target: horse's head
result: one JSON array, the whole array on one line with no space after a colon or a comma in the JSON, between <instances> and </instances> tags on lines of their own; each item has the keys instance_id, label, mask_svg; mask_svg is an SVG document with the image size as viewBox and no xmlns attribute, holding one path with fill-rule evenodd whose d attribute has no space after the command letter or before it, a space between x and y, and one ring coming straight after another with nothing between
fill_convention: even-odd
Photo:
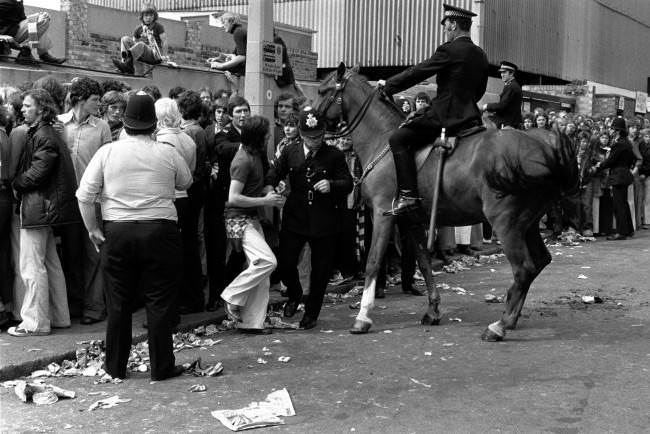
<instances>
[{"instance_id":1,"label":"horse's head","mask_svg":"<svg viewBox=\"0 0 650 434\"><path fill-rule=\"evenodd\" d=\"M336 71L329 74L321 84L318 89L318 99L316 103L316 110L324 117L326 125L326 129L329 134L337 134L339 131L339 126L348 123L348 116L349 104L346 104L348 97L349 89L346 88L351 77L358 72L358 67L348 70L342 61Z\"/></svg>"}]
</instances>

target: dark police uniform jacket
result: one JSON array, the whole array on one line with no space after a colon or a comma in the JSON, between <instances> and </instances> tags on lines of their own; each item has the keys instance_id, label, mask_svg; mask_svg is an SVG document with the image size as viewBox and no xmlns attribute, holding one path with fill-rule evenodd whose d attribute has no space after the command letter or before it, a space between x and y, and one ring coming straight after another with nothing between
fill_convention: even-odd
<instances>
[{"instance_id":1,"label":"dark police uniform jacket","mask_svg":"<svg viewBox=\"0 0 650 434\"><path fill-rule=\"evenodd\" d=\"M288 176L291 189L282 211L282 230L313 238L335 235L340 230L338 218L338 209L346 195L352 191L353 181L343 153L334 147L323 144L313 157L311 163L307 165L302 141L287 146L273 163L266 177L266 185L276 186L279 182ZM323 179L328 179L330 183L330 193L321 193L313 190L313 185Z\"/></svg>"},{"instance_id":2,"label":"dark police uniform jacket","mask_svg":"<svg viewBox=\"0 0 650 434\"><path fill-rule=\"evenodd\" d=\"M487 104L487 110L495 113L494 120L498 127L508 126L519 129L523 121L521 113L522 93L520 85L514 79L506 83L500 95L500 101L497 103L491 103Z\"/></svg>"},{"instance_id":3,"label":"dark police uniform jacket","mask_svg":"<svg viewBox=\"0 0 650 434\"><path fill-rule=\"evenodd\" d=\"M227 202L230 185L230 166L233 159L238 150L241 143L241 138L240 134L230 122L224 128L215 135L213 143L208 143L209 147L211 144L213 148L209 154L212 155L210 163L213 164L217 161L218 167L218 172L216 182L216 186L218 198Z\"/></svg>"},{"instance_id":4,"label":"dark police uniform jacket","mask_svg":"<svg viewBox=\"0 0 650 434\"><path fill-rule=\"evenodd\" d=\"M615 186L626 186L632 184L634 180L631 170L637 160L634 154L631 143L627 138L619 137L611 144L611 150L605 161L600 165L600 170L609 168L608 185Z\"/></svg>"},{"instance_id":5,"label":"dark police uniform jacket","mask_svg":"<svg viewBox=\"0 0 650 434\"><path fill-rule=\"evenodd\" d=\"M409 125L415 128L437 128L444 127L453 132L464 127L481 124L481 113L476 105L485 92L488 79L488 61L485 52L473 42L468 36L462 36L439 46L432 57L388 79L385 85L385 93L392 95L415 85L435 74L437 85L437 95L422 116L416 116Z\"/></svg>"}]
</instances>

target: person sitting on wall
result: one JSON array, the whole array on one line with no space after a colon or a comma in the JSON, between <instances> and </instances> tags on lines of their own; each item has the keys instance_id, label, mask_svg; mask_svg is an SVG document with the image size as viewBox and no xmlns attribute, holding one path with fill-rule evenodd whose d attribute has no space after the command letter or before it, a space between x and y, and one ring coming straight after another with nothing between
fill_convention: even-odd
<instances>
[{"instance_id":1,"label":"person sitting on wall","mask_svg":"<svg viewBox=\"0 0 650 434\"><path fill-rule=\"evenodd\" d=\"M38 62L31 53L32 47L36 46L39 57L42 62L53 64L63 64L67 59L52 56L49 52L52 44L50 39L47 35L51 16L46 12L40 12L26 16L22 0L0 0L0 55L10 54L10 48L20 51L15 62L23 64L37 64Z\"/></svg>"},{"instance_id":2,"label":"person sitting on wall","mask_svg":"<svg viewBox=\"0 0 650 434\"><path fill-rule=\"evenodd\" d=\"M235 49L232 54L221 53L218 57L210 58L207 61L212 69L227 71L240 77L245 74L246 51L247 45L247 27L240 23L240 18L237 13L227 12L217 17L216 27L221 27L228 33L232 34L235 44Z\"/></svg>"},{"instance_id":3,"label":"person sitting on wall","mask_svg":"<svg viewBox=\"0 0 650 434\"><path fill-rule=\"evenodd\" d=\"M240 17L237 13L228 12L221 14L212 14L217 19L216 26L222 28L228 33L232 34L235 44L235 48L232 54L220 53L218 56L210 58L206 61L212 69L223 71L227 79L232 82L236 89L239 89L239 79L244 76L246 67L247 31L247 27L240 22Z\"/></svg>"},{"instance_id":4,"label":"person sitting on wall","mask_svg":"<svg viewBox=\"0 0 650 434\"><path fill-rule=\"evenodd\" d=\"M133 36L123 36L121 39L121 60L113 57L112 62L123 74L135 74L135 66L139 67L139 75L144 72L140 70L140 65L134 61L150 65L155 65L169 60L168 54L168 45L167 36L163 25L158 22L158 13L154 5L149 3L144 5L140 14L140 19L141 25L134 30Z\"/></svg>"}]
</instances>

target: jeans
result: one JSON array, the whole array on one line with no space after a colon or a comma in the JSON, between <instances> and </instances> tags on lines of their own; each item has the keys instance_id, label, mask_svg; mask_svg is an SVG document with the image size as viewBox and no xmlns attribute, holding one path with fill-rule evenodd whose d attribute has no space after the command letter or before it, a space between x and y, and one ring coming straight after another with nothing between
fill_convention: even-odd
<instances>
[{"instance_id":1,"label":"jeans","mask_svg":"<svg viewBox=\"0 0 650 434\"><path fill-rule=\"evenodd\" d=\"M5 305L12 302L13 298L12 292L13 284L13 271L11 268L11 252L10 245L11 221L13 208L12 204L11 189L0 187L0 301Z\"/></svg>"},{"instance_id":2,"label":"jeans","mask_svg":"<svg viewBox=\"0 0 650 434\"><path fill-rule=\"evenodd\" d=\"M104 285L100 263L100 256L90 239L83 223L65 225L61 231L63 246L63 266L68 288L69 305L73 316L82 316L102 321L106 316L104 294Z\"/></svg>"},{"instance_id":3,"label":"jeans","mask_svg":"<svg viewBox=\"0 0 650 434\"><path fill-rule=\"evenodd\" d=\"M50 332L51 327L67 327L71 325L67 301L66 283L60 261L56 249L55 240L51 226L42 228L20 229L20 272L26 288L26 292L20 312L22 320L20 327L26 330L34 332Z\"/></svg>"},{"instance_id":4,"label":"jeans","mask_svg":"<svg viewBox=\"0 0 650 434\"><path fill-rule=\"evenodd\" d=\"M14 37L14 40L19 44L24 45L23 42L27 41L29 37L28 26L28 22L31 20L37 22L38 47L37 51L39 55L47 53L52 44L50 39L47 35L47 31L49 27L49 24L38 20L39 13L29 15L25 20L20 22L18 31Z\"/></svg>"}]
</instances>

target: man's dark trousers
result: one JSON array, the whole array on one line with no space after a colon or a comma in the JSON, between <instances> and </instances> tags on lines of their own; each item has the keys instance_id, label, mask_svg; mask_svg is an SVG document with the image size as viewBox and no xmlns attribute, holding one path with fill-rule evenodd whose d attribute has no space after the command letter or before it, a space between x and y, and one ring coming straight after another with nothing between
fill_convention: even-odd
<instances>
[{"instance_id":1,"label":"man's dark trousers","mask_svg":"<svg viewBox=\"0 0 650 434\"><path fill-rule=\"evenodd\" d=\"M178 213L178 225L181 232L183 251L183 264L184 272L183 279L179 296L179 305L189 309L191 311L201 311L204 309L205 299L201 282L202 273L198 234L200 211L204 201L204 193L203 186L200 181L194 183L187 192L189 198L182 198L175 201L175 205Z\"/></svg>"},{"instance_id":2,"label":"man's dark trousers","mask_svg":"<svg viewBox=\"0 0 650 434\"><path fill-rule=\"evenodd\" d=\"M287 288L288 300L301 301L302 291L297 266L300 253L306 243L310 244L311 252L310 293L305 303L305 318L316 320L320 312L326 288L332 271L336 240L336 236L328 236L313 238L284 230L280 234L280 250L279 265L281 269L281 278Z\"/></svg>"},{"instance_id":3,"label":"man's dark trousers","mask_svg":"<svg viewBox=\"0 0 650 434\"><path fill-rule=\"evenodd\" d=\"M141 221L128 223L110 222L105 223L106 242L101 247L102 260L106 290L107 311L106 354L105 371L113 377L124 378L132 342L132 307L139 289L143 292L147 317L149 352L152 377L164 377L174 368L175 362L172 343L172 324L176 314L176 299L181 273L178 259L181 255L181 238L174 221Z\"/></svg>"}]
</instances>

